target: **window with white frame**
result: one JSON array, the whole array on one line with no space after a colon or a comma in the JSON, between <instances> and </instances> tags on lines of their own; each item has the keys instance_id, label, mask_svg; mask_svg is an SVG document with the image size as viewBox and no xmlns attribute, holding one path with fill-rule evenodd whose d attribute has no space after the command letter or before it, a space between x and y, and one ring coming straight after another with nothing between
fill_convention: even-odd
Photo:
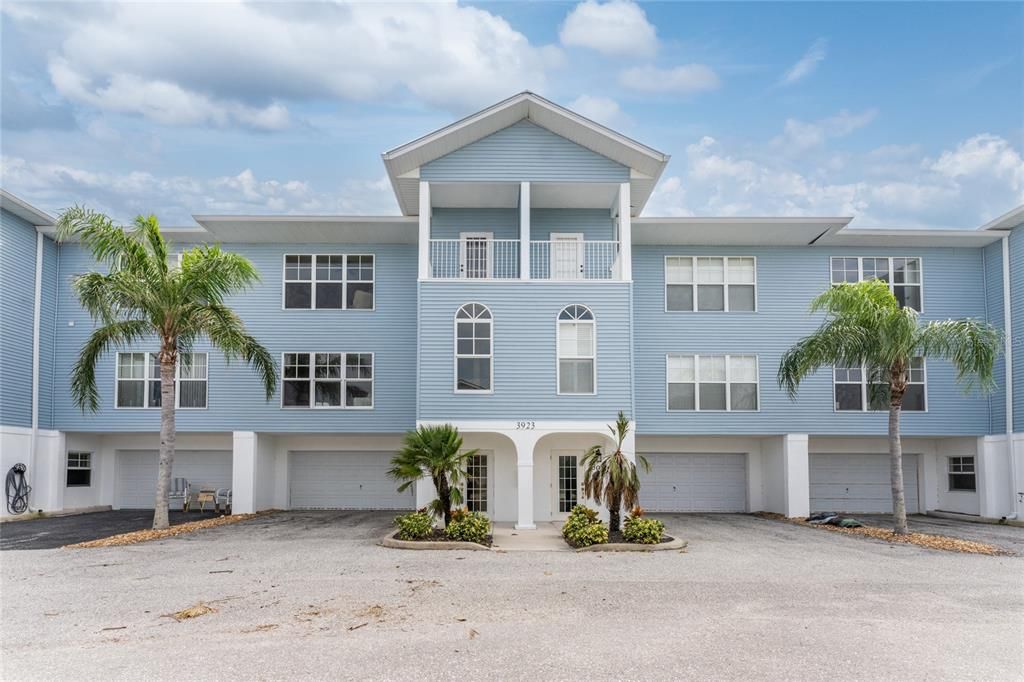
<instances>
[{"instance_id":1,"label":"window with white frame","mask_svg":"<svg viewBox=\"0 0 1024 682\"><path fill-rule=\"evenodd\" d=\"M668 411L756 411L759 407L759 379L757 355L707 355L670 353L666 356L667 406Z\"/></svg>"},{"instance_id":2,"label":"window with white frame","mask_svg":"<svg viewBox=\"0 0 1024 682\"><path fill-rule=\"evenodd\" d=\"M920 257L831 257L831 281L833 285L879 279L887 283L900 304L920 312L922 308L923 293L922 288L922 263Z\"/></svg>"},{"instance_id":3,"label":"window with white frame","mask_svg":"<svg viewBox=\"0 0 1024 682\"><path fill-rule=\"evenodd\" d=\"M877 369L869 370L863 366L838 367L834 367L834 410L839 411L887 411L889 407L889 383L887 372ZM926 381L925 360L921 357L911 358L910 366L907 372L907 382L902 405L902 411L926 411Z\"/></svg>"},{"instance_id":4,"label":"window with white frame","mask_svg":"<svg viewBox=\"0 0 1024 682\"><path fill-rule=\"evenodd\" d=\"M595 375L596 351L595 323L592 311L584 305L574 304L565 307L558 315L557 353L558 361L558 394L592 394L596 392L596 379Z\"/></svg>"},{"instance_id":5,"label":"window with white frame","mask_svg":"<svg viewBox=\"0 0 1024 682\"><path fill-rule=\"evenodd\" d=\"M91 487L91 453L85 452L67 452L66 480L66 487Z\"/></svg>"},{"instance_id":6,"label":"window with white frame","mask_svg":"<svg viewBox=\"0 0 1024 682\"><path fill-rule=\"evenodd\" d=\"M119 352L116 361L116 386L115 407L120 408L159 408L162 403L162 396L159 355L155 353L133 352ZM208 381L208 355L204 352L179 353L175 379L176 407L180 409L203 409L207 407Z\"/></svg>"},{"instance_id":7,"label":"window with white frame","mask_svg":"<svg viewBox=\"0 0 1024 682\"><path fill-rule=\"evenodd\" d=\"M976 482L975 457L971 456L966 456L962 457L949 457L947 470L948 476L948 491L961 491L972 492L976 491Z\"/></svg>"},{"instance_id":8,"label":"window with white frame","mask_svg":"<svg viewBox=\"0 0 1024 682\"><path fill-rule=\"evenodd\" d=\"M488 513L488 454L476 454L469 457L466 464L465 497L467 511Z\"/></svg>"},{"instance_id":9,"label":"window with white frame","mask_svg":"<svg viewBox=\"0 0 1024 682\"><path fill-rule=\"evenodd\" d=\"M455 391L460 392L492 392L493 374L493 319L490 311L486 306L476 303L469 303L459 307L455 317Z\"/></svg>"},{"instance_id":10,"label":"window with white frame","mask_svg":"<svg viewBox=\"0 0 1024 682\"><path fill-rule=\"evenodd\" d=\"M756 258L750 257L667 256L665 260L665 305L667 311L688 311L751 312L756 310Z\"/></svg>"},{"instance_id":11,"label":"window with white frame","mask_svg":"<svg viewBox=\"0 0 1024 682\"><path fill-rule=\"evenodd\" d=\"M321 254L313 255L299 255L289 254L284 256L284 280L283 303L285 309L374 309L374 255Z\"/></svg>"},{"instance_id":12,"label":"window with white frame","mask_svg":"<svg viewBox=\"0 0 1024 682\"><path fill-rule=\"evenodd\" d=\"M284 353L282 360L282 407L291 408L339 409L344 408L373 408L373 353L304 352L299 353Z\"/></svg>"}]
</instances>

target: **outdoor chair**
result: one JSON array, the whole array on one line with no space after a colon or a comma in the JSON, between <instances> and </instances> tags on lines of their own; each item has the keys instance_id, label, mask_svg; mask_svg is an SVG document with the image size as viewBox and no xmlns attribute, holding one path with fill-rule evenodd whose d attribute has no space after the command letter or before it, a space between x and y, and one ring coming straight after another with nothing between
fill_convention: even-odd
<instances>
[{"instance_id":1,"label":"outdoor chair","mask_svg":"<svg viewBox=\"0 0 1024 682\"><path fill-rule=\"evenodd\" d=\"M178 477L172 479L172 483L169 495L169 501L180 500L182 511L188 511L191 494L191 490L190 485L187 479Z\"/></svg>"},{"instance_id":2,"label":"outdoor chair","mask_svg":"<svg viewBox=\"0 0 1024 682\"><path fill-rule=\"evenodd\" d=\"M223 513L230 514L232 502L232 490L229 488L218 488L215 493L215 510L219 511L223 510Z\"/></svg>"}]
</instances>

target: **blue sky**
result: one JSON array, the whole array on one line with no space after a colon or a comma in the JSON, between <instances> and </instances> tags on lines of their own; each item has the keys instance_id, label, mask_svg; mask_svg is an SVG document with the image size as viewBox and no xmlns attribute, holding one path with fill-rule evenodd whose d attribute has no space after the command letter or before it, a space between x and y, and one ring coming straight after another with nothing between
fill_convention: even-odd
<instances>
[{"instance_id":1,"label":"blue sky","mask_svg":"<svg viewBox=\"0 0 1024 682\"><path fill-rule=\"evenodd\" d=\"M853 215L858 226L974 227L1024 201L1024 3L644 3L587 1L579 3L283 4L219 3L3 3L0 167L2 186L49 211L80 202L125 220L139 212L156 212L165 224L190 224L192 213L256 213L388 214L398 211L380 161L380 153L523 89L531 89L673 156L646 215Z\"/></svg>"}]
</instances>

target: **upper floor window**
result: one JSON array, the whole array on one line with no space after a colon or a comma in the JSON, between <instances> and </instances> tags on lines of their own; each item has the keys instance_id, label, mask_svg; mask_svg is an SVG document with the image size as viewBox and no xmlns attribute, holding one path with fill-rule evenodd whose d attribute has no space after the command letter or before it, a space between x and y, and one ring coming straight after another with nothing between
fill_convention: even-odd
<instances>
[{"instance_id":1,"label":"upper floor window","mask_svg":"<svg viewBox=\"0 0 1024 682\"><path fill-rule=\"evenodd\" d=\"M836 411L887 411L889 407L889 383L887 373L877 369L867 370L864 366L834 367L834 395ZM926 411L926 375L924 358L917 357L911 359L910 367L907 373L907 387L903 398L902 411Z\"/></svg>"},{"instance_id":2,"label":"upper floor window","mask_svg":"<svg viewBox=\"0 0 1024 682\"><path fill-rule=\"evenodd\" d=\"M133 352L122 352L117 354L115 404L116 408L159 408L162 401L159 355L155 353ZM208 364L207 352L178 353L178 363L176 369L176 407L180 409L207 408Z\"/></svg>"},{"instance_id":3,"label":"upper floor window","mask_svg":"<svg viewBox=\"0 0 1024 682\"><path fill-rule=\"evenodd\" d=\"M667 398L667 410L672 411L705 411L714 410L737 411L758 411L759 377L757 355L704 355L671 353L666 356Z\"/></svg>"},{"instance_id":4,"label":"upper floor window","mask_svg":"<svg viewBox=\"0 0 1024 682\"><path fill-rule=\"evenodd\" d=\"M343 353L339 352L317 353L284 353L282 365L282 407L300 408L373 408L373 353Z\"/></svg>"},{"instance_id":5,"label":"upper floor window","mask_svg":"<svg viewBox=\"0 0 1024 682\"><path fill-rule=\"evenodd\" d=\"M948 457L948 491L968 491L972 492L976 490L976 482L975 459L972 455L963 457Z\"/></svg>"},{"instance_id":6,"label":"upper floor window","mask_svg":"<svg viewBox=\"0 0 1024 682\"><path fill-rule=\"evenodd\" d=\"M284 280L283 303L285 309L363 309L372 310L374 306L374 255L319 254L315 255L284 255Z\"/></svg>"},{"instance_id":7,"label":"upper floor window","mask_svg":"<svg viewBox=\"0 0 1024 682\"><path fill-rule=\"evenodd\" d=\"M557 390L559 394L595 394L596 379L595 374L596 351L595 323L593 314L590 309L582 305L574 304L566 307L559 313L558 320L557 348L558 366Z\"/></svg>"},{"instance_id":8,"label":"upper floor window","mask_svg":"<svg viewBox=\"0 0 1024 682\"><path fill-rule=\"evenodd\" d=\"M922 263L920 257L831 257L831 281L833 285L843 283L853 283L877 278L887 283L900 304L920 312L922 308L923 293L922 288Z\"/></svg>"},{"instance_id":9,"label":"upper floor window","mask_svg":"<svg viewBox=\"0 0 1024 682\"><path fill-rule=\"evenodd\" d=\"M750 257L667 256L665 260L665 306L667 311L696 311L751 312L756 311L756 258Z\"/></svg>"},{"instance_id":10,"label":"upper floor window","mask_svg":"<svg viewBox=\"0 0 1024 682\"><path fill-rule=\"evenodd\" d=\"M492 392L493 378L493 322L491 312L486 306L476 303L468 303L459 308L455 317L455 391L460 392Z\"/></svg>"}]
</instances>

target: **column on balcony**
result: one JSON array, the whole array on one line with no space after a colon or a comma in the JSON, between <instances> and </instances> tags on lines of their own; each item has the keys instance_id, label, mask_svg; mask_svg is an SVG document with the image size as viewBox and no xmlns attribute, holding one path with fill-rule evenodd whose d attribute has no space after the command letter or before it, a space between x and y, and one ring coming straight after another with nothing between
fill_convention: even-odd
<instances>
[{"instance_id":1,"label":"column on balcony","mask_svg":"<svg viewBox=\"0 0 1024 682\"><path fill-rule=\"evenodd\" d=\"M419 279L429 279L431 267L430 263L431 213L430 183L426 181L419 181L419 219L418 228L419 258L418 275Z\"/></svg>"},{"instance_id":2,"label":"column on balcony","mask_svg":"<svg viewBox=\"0 0 1024 682\"><path fill-rule=\"evenodd\" d=\"M631 247L632 243L631 230L631 209L630 182L625 182L620 184L615 203L612 209L613 217L617 217L618 224L617 237L619 243L620 279L629 282L632 278L632 262Z\"/></svg>"},{"instance_id":3,"label":"column on balcony","mask_svg":"<svg viewBox=\"0 0 1024 682\"><path fill-rule=\"evenodd\" d=\"M527 280L531 278L531 265L530 261L531 243L531 236L530 217L531 213L530 182L520 182L519 208L520 212L520 279Z\"/></svg>"}]
</instances>

